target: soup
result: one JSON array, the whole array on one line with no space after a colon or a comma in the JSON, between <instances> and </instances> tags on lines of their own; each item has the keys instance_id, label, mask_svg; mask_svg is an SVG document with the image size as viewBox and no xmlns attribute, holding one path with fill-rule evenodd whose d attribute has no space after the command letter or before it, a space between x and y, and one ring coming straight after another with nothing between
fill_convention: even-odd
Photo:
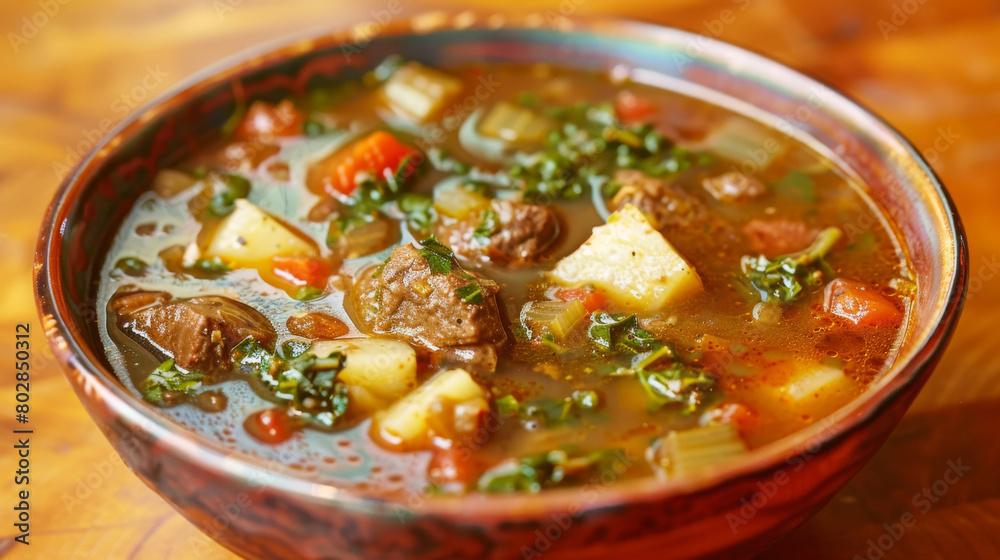
<instances>
[{"instance_id":1,"label":"soup","mask_svg":"<svg viewBox=\"0 0 1000 560\"><path fill-rule=\"evenodd\" d=\"M98 295L108 311L100 326L110 361L124 384L167 417L224 446L293 466L316 477L381 493L533 492L596 480L700 475L818 421L859 394L891 363L916 285L891 225L856 182L803 142L714 105L631 81L620 73L591 73L545 66L475 65L434 69L393 57L359 79L311 91L307 97L243 103L215 140L158 175L124 220L105 261Z\"/></svg>"}]
</instances>

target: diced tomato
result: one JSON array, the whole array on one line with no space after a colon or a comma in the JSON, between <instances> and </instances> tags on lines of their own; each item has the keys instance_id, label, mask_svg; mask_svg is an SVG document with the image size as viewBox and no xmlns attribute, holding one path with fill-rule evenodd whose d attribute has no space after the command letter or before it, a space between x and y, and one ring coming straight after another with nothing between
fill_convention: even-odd
<instances>
[{"instance_id":1,"label":"diced tomato","mask_svg":"<svg viewBox=\"0 0 1000 560\"><path fill-rule=\"evenodd\" d=\"M902 312L889 300L877 292L872 286L851 280L838 279L829 282L824 291L824 308L827 312L850 321L856 325L863 326L897 326L901 323L903 316Z\"/></svg>"},{"instance_id":2,"label":"diced tomato","mask_svg":"<svg viewBox=\"0 0 1000 560\"><path fill-rule=\"evenodd\" d=\"M329 195L351 195L357 187L355 179L359 172L371 172L380 178L388 178L394 176L398 170L403 178L408 178L415 173L421 158L417 158L418 151L400 142L392 135L383 131L378 131L354 143L353 147L345 148L321 164L325 166L322 179L323 189ZM404 169L399 168L406 158L410 158Z\"/></svg>"},{"instance_id":3,"label":"diced tomato","mask_svg":"<svg viewBox=\"0 0 1000 560\"><path fill-rule=\"evenodd\" d=\"M249 416L244 423L244 428L255 438L265 443L276 444L290 439L294 433L295 427L291 419L283 410L276 408L271 408L260 411Z\"/></svg>"},{"instance_id":4,"label":"diced tomato","mask_svg":"<svg viewBox=\"0 0 1000 560\"><path fill-rule=\"evenodd\" d=\"M598 289L576 288L559 289L554 295L559 299L563 301L570 301L577 300L582 302L587 310L591 312L604 308L607 304L607 298L604 292Z\"/></svg>"},{"instance_id":5,"label":"diced tomato","mask_svg":"<svg viewBox=\"0 0 1000 560\"><path fill-rule=\"evenodd\" d=\"M277 256L272 258L272 273L296 286L311 286L322 289L326 286L328 278L331 272L329 264L323 260L307 257L289 257Z\"/></svg>"},{"instance_id":6,"label":"diced tomato","mask_svg":"<svg viewBox=\"0 0 1000 560\"><path fill-rule=\"evenodd\" d=\"M291 101L285 100L274 106L261 101L254 102L249 108L246 115L234 131L235 138L242 140L267 140L277 137L295 136L301 134L304 117Z\"/></svg>"},{"instance_id":7,"label":"diced tomato","mask_svg":"<svg viewBox=\"0 0 1000 560\"><path fill-rule=\"evenodd\" d=\"M626 124L631 124L644 121L655 112L657 108L654 102L646 98L638 96L628 91L621 91L616 99L615 106L616 115Z\"/></svg>"},{"instance_id":8,"label":"diced tomato","mask_svg":"<svg viewBox=\"0 0 1000 560\"><path fill-rule=\"evenodd\" d=\"M711 411L710 416L710 421L718 423L728 423L733 424L742 434L749 430L758 417L757 412L748 406L738 402L730 402L721 405Z\"/></svg>"},{"instance_id":9,"label":"diced tomato","mask_svg":"<svg viewBox=\"0 0 1000 560\"><path fill-rule=\"evenodd\" d=\"M471 450L462 446L454 446L450 448L440 448L436 449L428 465L428 479L438 485L444 485L450 483L458 483L465 484L471 481L476 474L473 463Z\"/></svg>"}]
</instances>

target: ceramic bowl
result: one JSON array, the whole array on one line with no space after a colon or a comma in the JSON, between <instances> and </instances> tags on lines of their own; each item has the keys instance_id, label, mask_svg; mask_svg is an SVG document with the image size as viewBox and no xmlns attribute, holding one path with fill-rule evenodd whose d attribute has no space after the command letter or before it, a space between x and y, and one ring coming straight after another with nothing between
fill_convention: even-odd
<instances>
[{"instance_id":1,"label":"ceramic bowl","mask_svg":"<svg viewBox=\"0 0 1000 560\"><path fill-rule=\"evenodd\" d=\"M967 283L967 246L953 202L917 151L884 122L850 100L800 73L737 47L674 29L618 20L574 21L550 14L516 16L433 13L402 21L368 25L256 51L196 76L123 122L78 166L61 187L45 218L36 252L37 303L48 338L80 400L132 470L195 525L229 549L248 558L387 558L592 559L654 557L747 557L757 553L822 507L877 451L926 381L948 340L962 307ZM393 52L431 65L483 61L541 62L604 71L619 65L640 70L643 80L733 109L812 144L868 188L896 225L919 277L898 357L861 397L812 427L758 449L721 470L692 479L665 481L652 478L553 490L533 495L473 495L457 498L412 497L402 502L380 500L304 477L302 472L232 451L172 424L120 385L109 366L94 324L94 275L115 228L158 168L172 163L222 125L235 109L235 97L273 100L368 69Z\"/></svg>"}]
</instances>

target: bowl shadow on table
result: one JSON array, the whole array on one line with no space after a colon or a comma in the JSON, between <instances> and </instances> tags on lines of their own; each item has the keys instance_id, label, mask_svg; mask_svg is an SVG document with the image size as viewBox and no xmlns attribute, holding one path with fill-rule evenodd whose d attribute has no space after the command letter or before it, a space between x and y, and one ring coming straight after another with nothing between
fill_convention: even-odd
<instances>
[{"instance_id":1,"label":"bowl shadow on table","mask_svg":"<svg viewBox=\"0 0 1000 560\"><path fill-rule=\"evenodd\" d=\"M1000 400L968 404L907 416L868 465L839 492L825 509L760 556L758 560L798 558L822 559L965 558L1000 558L1000 477L996 471L1000 461L1000 446L995 444L1000 422Z\"/></svg>"}]
</instances>

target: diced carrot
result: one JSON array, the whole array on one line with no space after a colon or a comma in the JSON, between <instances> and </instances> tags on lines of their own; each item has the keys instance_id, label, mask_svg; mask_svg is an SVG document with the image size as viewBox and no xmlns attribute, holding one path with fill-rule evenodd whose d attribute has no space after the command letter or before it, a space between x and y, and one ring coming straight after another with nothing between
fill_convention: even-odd
<instances>
[{"instance_id":1,"label":"diced carrot","mask_svg":"<svg viewBox=\"0 0 1000 560\"><path fill-rule=\"evenodd\" d=\"M399 170L404 179L414 174L421 160L415 156L420 152L400 142L392 135L383 131L378 131L358 141L351 147L342 150L321 164L325 166L322 179L323 189L329 195L351 195L357 187L355 179L357 174L364 171L373 173L380 178L388 178L394 176ZM400 166L409 157L405 168L400 171Z\"/></svg>"},{"instance_id":2,"label":"diced carrot","mask_svg":"<svg viewBox=\"0 0 1000 560\"><path fill-rule=\"evenodd\" d=\"M729 423L734 425L742 434L752 427L758 416L756 411L744 404L737 402L730 402L721 405L712 410L710 414L710 421L717 423Z\"/></svg>"},{"instance_id":3,"label":"diced carrot","mask_svg":"<svg viewBox=\"0 0 1000 560\"><path fill-rule=\"evenodd\" d=\"M588 312L592 312L604 308L607 304L607 298L604 292L598 289L576 288L559 289L555 294L556 298L565 301L570 301L577 300L583 303Z\"/></svg>"},{"instance_id":4,"label":"diced carrot","mask_svg":"<svg viewBox=\"0 0 1000 560\"><path fill-rule=\"evenodd\" d=\"M615 106L616 115L626 124L630 124L641 122L654 113L657 108L654 102L644 97L641 97L627 91L621 91L616 99Z\"/></svg>"},{"instance_id":5,"label":"diced carrot","mask_svg":"<svg viewBox=\"0 0 1000 560\"><path fill-rule=\"evenodd\" d=\"M838 279L829 282L824 291L824 308L827 312L850 321L856 325L863 326L897 326L901 323L903 316L902 312L889 300L877 292L872 286L851 280Z\"/></svg>"},{"instance_id":6,"label":"diced carrot","mask_svg":"<svg viewBox=\"0 0 1000 560\"><path fill-rule=\"evenodd\" d=\"M329 264L319 259L307 257L289 257L277 256L272 258L272 271L274 275L296 286L311 286L322 289L326 286L328 278L331 272Z\"/></svg>"},{"instance_id":7,"label":"diced carrot","mask_svg":"<svg viewBox=\"0 0 1000 560\"><path fill-rule=\"evenodd\" d=\"M276 105L271 105L262 101L255 101L249 108L246 115L236 128L233 135L240 140L266 140L276 137L296 136L302 133L303 115L291 101L285 100Z\"/></svg>"}]
</instances>

